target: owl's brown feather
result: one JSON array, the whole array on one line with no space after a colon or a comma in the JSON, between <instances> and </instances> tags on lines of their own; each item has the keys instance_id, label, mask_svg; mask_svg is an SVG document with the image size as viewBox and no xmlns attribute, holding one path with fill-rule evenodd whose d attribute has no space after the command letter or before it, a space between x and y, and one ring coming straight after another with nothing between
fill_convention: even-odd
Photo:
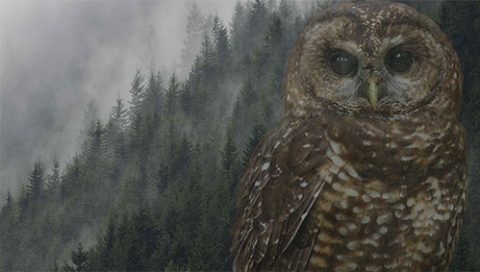
<instances>
[{"instance_id":1,"label":"owl's brown feather","mask_svg":"<svg viewBox=\"0 0 480 272\"><path fill-rule=\"evenodd\" d=\"M290 58L285 89L287 114L279 126L263 138L253 155L240 187L232 250L234 257L233 267L235 271L272 270L381 271L405 271L446 270L451 259L464 208L467 186L463 129L457 118L462 80L458 59L446 37L432 21L406 6L384 2L363 4L343 4L327 10L312 21L300 37ZM328 65L331 59L328 55L332 48L339 48L355 57L360 66L357 72L346 76L334 75ZM396 73L385 68L385 55L398 46L408 47L416 57L412 68L404 73ZM381 78L387 97L378 101L378 107L369 104L360 94L366 78L374 75Z\"/></svg>"},{"instance_id":2,"label":"owl's brown feather","mask_svg":"<svg viewBox=\"0 0 480 272\"><path fill-rule=\"evenodd\" d=\"M423 270L432 268L445 269L449 261L465 199L465 172L462 129L455 120L432 123L427 127L422 122L433 118L427 114L405 115L403 120L381 120L373 124L366 119L360 120L345 116L336 116L326 112L321 116L285 120L280 127L265 137L253 157L250 167L243 180L239 201L235 232L237 236L232 249L235 254L234 267L236 271L268 270L343 269L373 270L386 268ZM411 122L412 118L423 121L419 123ZM453 224L444 223L451 219Z\"/></svg>"},{"instance_id":3,"label":"owl's brown feather","mask_svg":"<svg viewBox=\"0 0 480 272\"><path fill-rule=\"evenodd\" d=\"M292 244L302 226L306 221L306 217L317 199L322 187L322 182L313 183L308 181L314 174L314 170L321 162L322 155L326 149L326 143L321 134L311 133L311 128L320 129L312 124L303 122L286 120L280 128L266 136L254 154L250 167L251 171L246 173L242 186L238 206L244 212L238 214L237 220L247 223L242 225L237 225L236 233L241 233L233 246L236 256L237 270L255 270L261 268L275 268L279 259L285 260L285 252L296 246L295 252L289 252L289 260L281 265L286 269L294 267L304 269L311 252L315 236L310 236L306 242L299 247Z\"/></svg>"}]
</instances>

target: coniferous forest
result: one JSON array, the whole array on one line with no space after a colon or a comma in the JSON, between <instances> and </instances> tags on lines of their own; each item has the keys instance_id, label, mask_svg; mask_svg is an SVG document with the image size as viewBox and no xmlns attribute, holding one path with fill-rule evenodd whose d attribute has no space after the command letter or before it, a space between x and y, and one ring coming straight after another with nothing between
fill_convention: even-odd
<instances>
[{"instance_id":1,"label":"coniferous forest","mask_svg":"<svg viewBox=\"0 0 480 272\"><path fill-rule=\"evenodd\" d=\"M37 161L33 163L25 186L18 196L7 195L0 214L0 271L93 271L202 270L231 270L230 241L230 230L235 209L237 185L251 153L262 135L274 126L283 114L282 80L290 50L311 15L328 4L320 1L304 12L292 1L251 0L236 3L231 24L225 25L218 17L202 14L194 4L187 19L187 38L182 55L190 68L185 80L174 74L165 75L156 70L140 71L133 75L129 87L130 97L117 99L108 119L99 119L94 104L90 104L85 111L85 125L81 144L75 156L62 167L59 162ZM461 59L464 76L463 108L461 118L467 132L470 183L469 204L452 268L457 271L480 270L480 67L480 1L415 2L405 1L433 18L450 37ZM188 46L196 43L202 45L199 53Z\"/></svg>"}]
</instances>

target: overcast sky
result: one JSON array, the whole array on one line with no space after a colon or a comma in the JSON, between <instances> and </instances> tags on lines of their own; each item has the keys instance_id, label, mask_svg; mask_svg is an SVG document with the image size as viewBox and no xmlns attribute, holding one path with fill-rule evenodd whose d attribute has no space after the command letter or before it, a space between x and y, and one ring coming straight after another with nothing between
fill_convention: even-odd
<instances>
[{"instance_id":1,"label":"overcast sky","mask_svg":"<svg viewBox=\"0 0 480 272\"><path fill-rule=\"evenodd\" d=\"M11 1L0 0L0 190L0 194L3 198L8 190L15 194L19 188L18 184L24 184L34 161L40 157L50 165L55 154L63 163L71 158L77 149L85 105L92 99L98 104L101 116L105 118L118 95L128 100L128 90L136 68L147 69L153 58L157 67L168 74L178 69L188 10L193 2L189 0L151 1L116 1L112 0L64 1L38 0L23 1L19 0ZM204 14L217 14L227 26L231 18L235 0L196 0ZM148 32L154 28L153 50L148 49Z\"/></svg>"}]
</instances>

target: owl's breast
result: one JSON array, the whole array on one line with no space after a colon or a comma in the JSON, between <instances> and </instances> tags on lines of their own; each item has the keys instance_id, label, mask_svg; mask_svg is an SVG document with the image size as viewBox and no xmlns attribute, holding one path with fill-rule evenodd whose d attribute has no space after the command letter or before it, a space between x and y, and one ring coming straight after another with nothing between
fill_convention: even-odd
<instances>
[{"instance_id":1,"label":"owl's breast","mask_svg":"<svg viewBox=\"0 0 480 272\"><path fill-rule=\"evenodd\" d=\"M343 271L357 270L362 271L447 269L465 199L465 168L463 159L463 140L461 132L456 131L456 127L448 124L443 132L437 131L427 132L428 126L404 127L398 125L382 128L374 124L363 124L356 126L350 126L350 131L343 131L337 127L331 125L325 134L330 146L327 151L328 162L319 167L316 172L316 178L327 181L312 212L319 230L308 269L323 269Z\"/></svg>"},{"instance_id":2,"label":"owl's breast","mask_svg":"<svg viewBox=\"0 0 480 272\"><path fill-rule=\"evenodd\" d=\"M448 186L448 182L457 182L462 185L462 173L456 172L445 176L441 179L431 177L414 187L404 185L396 187L391 184L377 180L361 181L340 170L337 175L331 174L326 179L332 181L325 185L312 213L316 220L319 231L310 264L310 269L332 269L336 268L340 271L349 271L357 269L361 271L404 270L423 270L432 268L445 269L449 261L456 233L456 229L463 207L465 195L463 186Z\"/></svg>"}]
</instances>

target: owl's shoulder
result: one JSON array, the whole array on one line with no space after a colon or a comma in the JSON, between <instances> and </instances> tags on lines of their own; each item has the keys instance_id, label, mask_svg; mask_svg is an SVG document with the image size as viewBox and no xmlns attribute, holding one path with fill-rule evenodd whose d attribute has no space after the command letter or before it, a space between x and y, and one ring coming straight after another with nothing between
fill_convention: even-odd
<instances>
[{"instance_id":1,"label":"owl's shoulder","mask_svg":"<svg viewBox=\"0 0 480 272\"><path fill-rule=\"evenodd\" d=\"M268 268L272 261L279 257L286 249L291 247L292 240L299 235L300 228L318 198L323 182L313 182L314 170L323 162L327 145L323 131L325 123L319 119L293 119L285 118L278 127L264 137L253 154L240 188L238 206L241 212L237 214L236 223L234 229L235 237L232 249L236 254L235 267L240 270L258 268ZM307 235L312 239L305 241L302 247L296 249L297 255L305 257L293 259L284 256L288 263L281 266L290 269L298 268L306 264L310 249L307 245L313 242L314 235ZM248 252L253 255L244 256Z\"/></svg>"},{"instance_id":2,"label":"owl's shoulder","mask_svg":"<svg viewBox=\"0 0 480 272\"><path fill-rule=\"evenodd\" d=\"M267 163L275 165L282 169L291 171L298 175L302 175L310 171L316 166L322 162L321 160L329 144L328 137L325 133L329 126L329 120L324 116L316 116L309 118L286 118L280 123L278 127L266 135L260 142L251 159L250 172L257 170Z\"/></svg>"}]
</instances>

